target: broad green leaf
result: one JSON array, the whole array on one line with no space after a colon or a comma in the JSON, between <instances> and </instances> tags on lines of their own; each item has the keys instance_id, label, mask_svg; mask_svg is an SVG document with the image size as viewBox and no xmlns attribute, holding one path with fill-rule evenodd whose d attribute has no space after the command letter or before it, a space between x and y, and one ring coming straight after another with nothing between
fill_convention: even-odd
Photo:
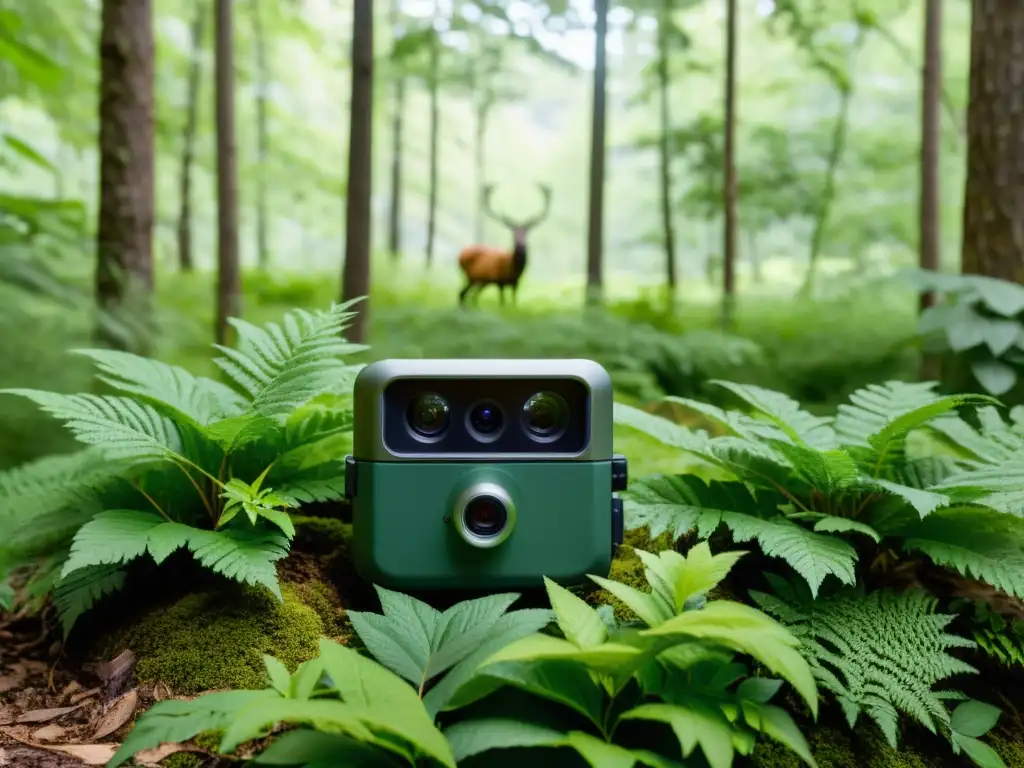
<instances>
[{"instance_id":1,"label":"broad green leaf","mask_svg":"<svg viewBox=\"0 0 1024 768\"><path fill-rule=\"evenodd\" d=\"M371 745L340 734L323 732L315 730L301 729L286 732L277 736L269 746L252 759L254 765L302 766L318 765L322 760L324 765L358 768L374 768L381 765L382 753Z\"/></svg>"},{"instance_id":2,"label":"broad green leaf","mask_svg":"<svg viewBox=\"0 0 1024 768\"><path fill-rule=\"evenodd\" d=\"M703 707L688 707L659 703L641 704L623 713L619 719L632 720L647 720L663 723L671 727L679 743L684 758L690 756L699 744L710 768L731 768L734 755L732 726L722 713Z\"/></svg>"},{"instance_id":3,"label":"broad green leaf","mask_svg":"<svg viewBox=\"0 0 1024 768\"><path fill-rule=\"evenodd\" d=\"M559 659L541 659L526 661L501 661L488 663L480 670L481 674L566 706L586 717L597 727L601 727L604 698L602 689L596 684L585 666L573 660Z\"/></svg>"},{"instance_id":4,"label":"broad green leaf","mask_svg":"<svg viewBox=\"0 0 1024 768\"><path fill-rule=\"evenodd\" d=\"M264 653L263 659L267 672L269 681L272 688L284 697L289 698L291 691L291 676L284 664L274 657Z\"/></svg>"},{"instance_id":5,"label":"broad green leaf","mask_svg":"<svg viewBox=\"0 0 1024 768\"><path fill-rule=\"evenodd\" d=\"M323 662L320 656L301 663L291 677L289 689L291 698L303 699L310 698L322 678L324 670Z\"/></svg>"},{"instance_id":6,"label":"broad green leaf","mask_svg":"<svg viewBox=\"0 0 1024 768\"><path fill-rule=\"evenodd\" d=\"M681 611L684 604L693 597L704 594L714 588L725 578L736 563L747 553L742 551L724 552L712 556L708 542L702 541L692 547L686 554L685 566L674 585L676 597L677 612Z\"/></svg>"},{"instance_id":7,"label":"broad green leaf","mask_svg":"<svg viewBox=\"0 0 1024 768\"><path fill-rule=\"evenodd\" d=\"M809 766L816 768L816 763L806 740L790 714L782 708L761 703L755 703L744 701L741 706L744 718L751 727L763 733L792 751L800 757Z\"/></svg>"},{"instance_id":8,"label":"broad green leaf","mask_svg":"<svg viewBox=\"0 0 1024 768\"><path fill-rule=\"evenodd\" d=\"M467 720L452 726L445 731L458 761L493 750L538 747L569 747L574 749L594 768L633 768L637 761L637 756L623 748L579 731L565 733L543 726L507 719Z\"/></svg>"},{"instance_id":9,"label":"broad green leaf","mask_svg":"<svg viewBox=\"0 0 1024 768\"><path fill-rule=\"evenodd\" d=\"M304 700L278 698L267 700L258 700L238 711L223 732L219 750L230 755L242 743L267 735L273 726L281 722L301 724L317 724L320 729L346 734L356 739L366 742L375 742L374 733L363 724L358 707L334 700Z\"/></svg>"},{"instance_id":10,"label":"broad green leaf","mask_svg":"<svg viewBox=\"0 0 1024 768\"><path fill-rule=\"evenodd\" d=\"M656 626L674 615L673 606L658 594L643 592L629 585L594 575L588 574L588 578L620 600L648 626Z\"/></svg>"},{"instance_id":11,"label":"broad green leaf","mask_svg":"<svg viewBox=\"0 0 1024 768\"><path fill-rule=\"evenodd\" d=\"M991 395L998 396L1008 393L1017 383L1018 375L1016 369L1007 363L996 359L987 358L970 361L970 367L971 373L984 390Z\"/></svg>"},{"instance_id":12,"label":"broad green leaf","mask_svg":"<svg viewBox=\"0 0 1024 768\"><path fill-rule=\"evenodd\" d=\"M590 606L580 598L544 576L544 584L559 627L566 638L581 648L591 648L599 645L607 639L607 629L595 609Z\"/></svg>"},{"instance_id":13,"label":"broad green leaf","mask_svg":"<svg viewBox=\"0 0 1024 768\"><path fill-rule=\"evenodd\" d=\"M980 737L989 732L996 724L1001 714L999 708L983 702L972 700L961 702L954 710L951 717L951 726L954 731L965 736L976 738Z\"/></svg>"},{"instance_id":14,"label":"broad green leaf","mask_svg":"<svg viewBox=\"0 0 1024 768\"><path fill-rule=\"evenodd\" d=\"M955 742L971 759L980 768L1008 768L1000 756L992 747L978 739L953 733L953 738Z\"/></svg>"}]
</instances>

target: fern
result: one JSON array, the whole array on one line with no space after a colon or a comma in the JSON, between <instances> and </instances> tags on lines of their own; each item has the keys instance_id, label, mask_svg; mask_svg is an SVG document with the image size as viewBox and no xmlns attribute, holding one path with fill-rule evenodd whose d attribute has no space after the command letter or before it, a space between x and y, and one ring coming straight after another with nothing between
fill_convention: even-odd
<instances>
[{"instance_id":1,"label":"fern","mask_svg":"<svg viewBox=\"0 0 1024 768\"><path fill-rule=\"evenodd\" d=\"M951 649L975 647L973 642L945 631L954 616L934 613L937 600L917 590L901 594L885 591L813 601L799 600L795 591L783 590L791 600L755 591L751 595L762 609L776 616L804 641L804 652L820 685L835 694L852 730L862 711L875 721L892 747L897 745L899 712L906 713L934 733L941 727L949 728L950 717L945 702L962 696L954 691L936 690L937 685L954 675L977 672L973 667L948 654Z\"/></svg>"},{"instance_id":2,"label":"fern","mask_svg":"<svg viewBox=\"0 0 1024 768\"><path fill-rule=\"evenodd\" d=\"M52 457L0 475L0 524L7 535L0 545L0 568L4 572L43 556L67 552L54 598L67 633L79 615L130 577L132 561L147 555L159 564L175 551L185 547L205 567L238 581L265 586L280 598L275 562L286 555L294 528L286 508L302 502L342 498L344 487L344 448L351 443L352 414L351 387L357 369L342 358L365 347L347 343L340 335L351 315L348 303L317 314L296 309L262 329L238 320L239 348L222 348L218 364L243 391L155 360L109 350L77 350L97 363L100 379L121 393L116 395L62 394L20 388L3 391L27 398L61 421L87 449L70 457Z\"/></svg>"}]
</instances>

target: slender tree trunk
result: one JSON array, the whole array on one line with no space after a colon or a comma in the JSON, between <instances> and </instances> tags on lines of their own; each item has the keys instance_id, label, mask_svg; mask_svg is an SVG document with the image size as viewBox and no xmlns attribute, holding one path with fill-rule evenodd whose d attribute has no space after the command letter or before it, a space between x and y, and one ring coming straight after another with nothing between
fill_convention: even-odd
<instances>
[{"instance_id":1,"label":"slender tree trunk","mask_svg":"<svg viewBox=\"0 0 1024 768\"><path fill-rule=\"evenodd\" d=\"M194 267L192 252L192 219L191 208L192 168L194 157L198 110L198 97L202 71L203 44L208 8L206 0L197 0L191 32L192 58L189 65L186 113L186 123L184 127L179 180L179 212L177 224L177 241L180 270L189 273Z\"/></svg>"},{"instance_id":2,"label":"slender tree trunk","mask_svg":"<svg viewBox=\"0 0 1024 768\"><path fill-rule=\"evenodd\" d=\"M663 235L666 263L666 279L670 311L674 311L677 286L674 231L672 217L672 195L671 172L672 155L670 144L670 137L672 126L670 114L669 73L668 61L669 53L669 26L672 22L673 0L663 0L661 17L658 24L658 37L659 51L658 68L660 99L660 143L661 209L663 225Z\"/></svg>"},{"instance_id":3,"label":"slender tree trunk","mask_svg":"<svg viewBox=\"0 0 1024 768\"><path fill-rule=\"evenodd\" d=\"M232 0L215 0L215 86L217 149L218 262L216 338L219 344L228 345L233 340L228 318L241 316L241 281L239 255L236 143L235 125Z\"/></svg>"},{"instance_id":4,"label":"slender tree trunk","mask_svg":"<svg viewBox=\"0 0 1024 768\"><path fill-rule=\"evenodd\" d=\"M349 184L346 206L346 247L342 286L342 300L346 301L360 297L366 297L347 335L350 340L360 343L366 339L368 323L371 259L372 134L373 84L373 15L372 0L355 0L351 59L352 71L348 173Z\"/></svg>"},{"instance_id":5,"label":"slender tree trunk","mask_svg":"<svg viewBox=\"0 0 1024 768\"><path fill-rule=\"evenodd\" d=\"M919 242L920 246L919 265L922 270L938 271L940 263L940 212L941 200L939 171L940 163L942 84L941 63L942 0L926 0L924 30L924 59L922 75L922 116ZM934 380L940 377L940 359L934 355L923 355L920 374L923 380ZM920 297L920 311L935 305L936 297L933 292L925 292Z\"/></svg>"},{"instance_id":6,"label":"slender tree trunk","mask_svg":"<svg viewBox=\"0 0 1024 768\"><path fill-rule=\"evenodd\" d=\"M388 251L395 260L401 256L401 207L403 140L403 121L405 106L406 81L402 74L397 74L394 80L391 125L390 201L388 224ZM392 0L390 22L396 41L400 38L397 31L400 27L400 0Z\"/></svg>"},{"instance_id":7,"label":"slender tree trunk","mask_svg":"<svg viewBox=\"0 0 1024 768\"><path fill-rule=\"evenodd\" d=\"M962 272L1024 283L1024 101L1021 97L1024 92L1024 4L999 0L974 0L971 35L970 92L967 124L968 148L963 227Z\"/></svg>"},{"instance_id":8,"label":"slender tree trunk","mask_svg":"<svg viewBox=\"0 0 1024 768\"><path fill-rule=\"evenodd\" d=\"M429 175L426 262L428 267L432 264L435 244L438 191L439 136L440 124L439 103L440 55L440 42L436 29L429 45L429 96L430 102L429 133ZM435 2L435 18L440 15L440 9Z\"/></svg>"},{"instance_id":9,"label":"slender tree trunk","mask_svg":"<svg viewBox=\"0 0 1024 768\"><path fill-rule=\"evenodd\" d=\"M737 176L735 158L735 130L736 118L735 99L737 54L736 50L737 6L736 0L727 0L726 35L726 64L724 118L724 186L723 269L722 325L727 328L732 327L735 301L736 238L738 225L737 196Z\"/></svg>"},{"instance_id":10,"label":"slender tree trunk","mask_svg":"<svg viewBox=\"0 0 1024 768\"><path fill-rule=\"evenodd\" d=\"M476 196L474 222L474 238L477 243L484 243L484 232L485 220L483 192L486 181L485 177L486 167L486 136L488 119L492 103L489 93L484 94L476 106L475 121L474 160L474 176ZM484 83L483 88L489 89L488 85Z\"/></svg>"},{"instance_id":11,"label":"slender tree trunk","mask_svg":"<svg viewBox=\"0 0 1024 768\"><path fill-rule=\"evenodd\" d=\"M256 183L256 234L258 266L260 270L267 270L270 262L270 254L268 232L267 187L266 177L269 154L269 144L267 102L267 91L270 79L266 37L262 20L260 5L262 0L251 0L257 86L255 104L258 153Z\"/></svg>"},{"instance_id":12,"label":"slender tree trunk","mask_svg":"<svg viewBox=\"0 0 1024 768\"><path fill-rule=\"evenodd\" d=\"M589 187L587 261L587 290L586 301L588 305L601 304L603 297L603 209L606 143L606 46L609 0L595 0L594 6L596 14L592 125Z\"/></svg>"},{"instance_id":13,"label":"slender tree trunk","mask_svg":"<svg viewBox=\"0 0 1024 768\"><path fill-rule=\"evenodd\" d=\"M99 170L100 192L97 239L97 263L95 286L98 305L104 311L115 311L134 306L135 296L140 299L138 309L148 327L149 298L153 288L153 235L155 218L154 151L154 38L151 0L104 0L101 11L99 111ZM100 343L118 347L131 347L131 340L114 336L107 325L101 323L95 332Z\"/></svg>"}]
</instances>

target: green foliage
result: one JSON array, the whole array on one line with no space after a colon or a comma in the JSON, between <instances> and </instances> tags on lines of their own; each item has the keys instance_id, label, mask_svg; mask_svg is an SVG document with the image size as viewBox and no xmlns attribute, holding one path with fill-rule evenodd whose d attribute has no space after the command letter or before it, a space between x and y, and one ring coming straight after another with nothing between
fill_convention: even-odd
<instances>
[{"instance_id":1,"label":"green foliage","mask_svg":"<svg viewBox=\"0 0 1024 768\"><path fill-rule=\"evenodd\" d=\"M944 301L925 310L919 319L918 334L927 350L934 353L949 353L963 358L976 386L993 395L1005 395L1016 386L1021 366L1024 362L1024 288L1012 282L979 275L952 275L923 272L911 274L915 286L922 291L935 291L944 296Z\"/></svg>"},{"instance_id":2,"label":"green foliage","mask_svg":"<svg viewBox=\"0 0 1024 768\"><path fill-rule=\"evenodd\" d=\"M1007 618L994 609L986 602L961 598L956 600L951 604L950 609L967 617L972 637L982 651L1002 664L1015 667L1024 667L1024 620L1017 618Z\"/></svg>"},{"instance_id":3,"label":"green foliage","mask_svg":"<svg viewBox=\"0 0 1024 768\"><path fill-rule=\"evenodd\" d=\"M298 666L293 674L276 658L265 656L268 689L205 694L192 701L160 701L140 718L109 766L116 768L137 752L167 741L184 741L210 729L221 732L219 751L230 754L244 743L271 734L278 722L300 726L279 736L254 759L254 764L354 765L403 763L452 766L473 755L526 748L574 749L590 766L676 765L699 749L711 768L731 767L736 755L750 755L759 734L775 740L813 767L806 741L786 711L770 703L783 681L751 676L735 655L748 654L792 684L814 713L818 704L810 668L797 651L799 640L767 615L742 604L702 599L725 576L740 554L712 555L705 544L685 558L677 553L642 554L653 593L622 592L623 599L658 607L647 626L608 626L595 609L549 579L545 583L553 610L508 610L519 595L496 595L460 603L442 613L408 596L378 588L384 614L350 612L353 627L377 662L328 640L320 640L320 656ZM509 688L558 705L583 717L578 727L568 729L539 705L508 714L500 698ZM623 735L639 723L659 727L668 739L647 750L624 746ZM441 734L433 720L442 712L454 720ZM540 631L554 619L562 637Z\"/></svg>"},{"instance_id":4,"label":"green foliage","mask_svg":"<svg viewBox=\"0 0 1024 768\"><path fill-rule=\"evenodd\" d=\"M71 456L55 456L0 476L0 523L8 534L0 548L0 563L9 569L70 548L54 590L66 634L81 613L124 582L124 574L115 569L147 554L158 564L184 547L204 566L233 580L265 586L280 597L274 563L286 555L295 529L285 509L308 501L340 498L343 491L343 449L349 444L352 420L349 390L358 367L347 364L343 357L365 348L345 342L341 334L352 315L348 303L319 314L296 309L263 329L237 319L238 348L219 348L223 356L214 360L238 389L155 360L108 350L82 350L100 369L100 379L120 395L64 394L18 388L7 393L28 397L61 421L87 450Z\"/></svg>"}]
</instances>

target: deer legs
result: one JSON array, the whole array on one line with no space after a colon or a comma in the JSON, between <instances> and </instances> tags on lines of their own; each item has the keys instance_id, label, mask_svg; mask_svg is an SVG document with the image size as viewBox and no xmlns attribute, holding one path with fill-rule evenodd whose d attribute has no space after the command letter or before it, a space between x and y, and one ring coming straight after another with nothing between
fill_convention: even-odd
<instances>
[{"instance_id":1,"label":"deer legs","mask_svg":"<svg viewBox=\"0 0 1024 768\"><path fill-rule=\"evenodd\" d=\"M479 305L479 297L482 290L490 283L480 283L471 281L466 284L459 294L459 306L464 306L468 299L475 305ZM513 284L496 283L499 293L499 302L501 306L505 306L505 292L506 288L511 288L511 304L515 307L516 301L517 286Z\"/></svg>"}]
</instances>

